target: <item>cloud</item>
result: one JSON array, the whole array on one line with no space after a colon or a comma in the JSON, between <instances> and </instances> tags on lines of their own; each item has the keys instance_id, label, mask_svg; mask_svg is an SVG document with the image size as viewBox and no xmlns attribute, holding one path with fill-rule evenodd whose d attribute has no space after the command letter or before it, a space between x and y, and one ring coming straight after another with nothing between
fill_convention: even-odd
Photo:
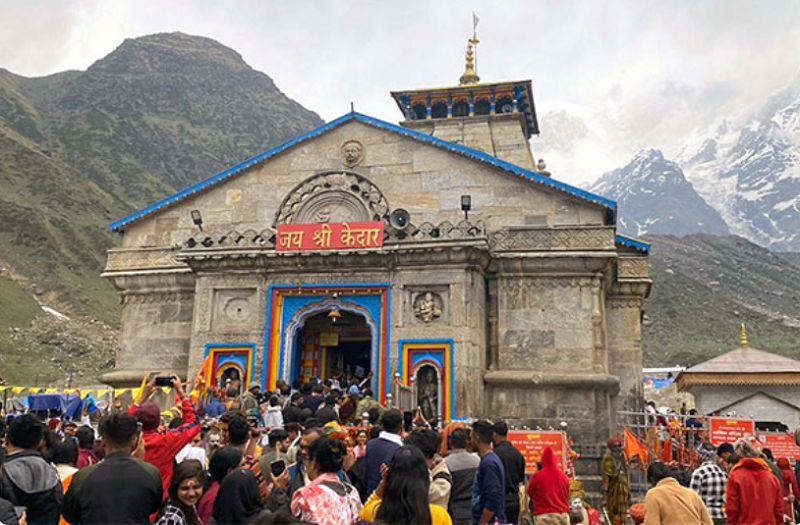
<instances>
[{"instance_id":1,"label":"cloud","mask_svg":"<svg viewBox=\"0 0 800 525\"><path fill-rule=\"evenodd\" d=\"M572 0L514 1L443 0L436 2L409 0L401 3L366 0L329 0L282 2L247 0L221 3L208 0L137 1L71 0L52 2L32 0L3 4L0 37L0 66L31 77L68 69L84 69L113 50L123 39L157 32L176 31L209 36L236 50L255 68L268 74L285 93L329 120L347 112L352 100L358 110L391 121L401 117L388 95L390 90L455 84L463 69L466 40L471 32L471 11L480 15L478 57L479 73L483 80L532 79L539 114L562 109L582 119L590 131L581 147L563 157L576 170L562 170L569 183L596 176L598 167L627 160L640 147L660 147L668 153L685 133L733 115L755 110L769 94L788 83L800 70L800 1L774 0L767 5L743 0L709 0L702 2L621 0L613 3ZM547 159L558 177L557 163ZM549 131L543 119L543 141Z\"/></svg>"}]
</instances>

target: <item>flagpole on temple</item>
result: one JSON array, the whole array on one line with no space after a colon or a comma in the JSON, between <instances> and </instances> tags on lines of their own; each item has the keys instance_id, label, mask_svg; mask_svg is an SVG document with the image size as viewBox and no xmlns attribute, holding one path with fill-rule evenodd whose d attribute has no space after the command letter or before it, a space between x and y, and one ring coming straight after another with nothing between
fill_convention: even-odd
<instances>
[{"instance_id":1,"label":"flagpole on temple","mask_svg":"<svg viewBox=\"0 0 800 525\"><path fill-rule=\"evenodd\" d=\"M473 10L472 14L473 24L473 35L470 41L473 45L474 51L474 61L475 73L477 74L478 69L477 46L479 42L477 35L476 30L479 20L479 19Z\"/></svg>"}]
</instances>

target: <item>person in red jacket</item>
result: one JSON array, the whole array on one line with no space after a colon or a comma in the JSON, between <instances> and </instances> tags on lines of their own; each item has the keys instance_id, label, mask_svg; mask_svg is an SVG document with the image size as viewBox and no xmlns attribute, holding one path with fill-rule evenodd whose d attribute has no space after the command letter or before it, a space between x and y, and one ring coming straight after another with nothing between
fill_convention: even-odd
<instances>
[{"instance_id":1,"label":"person in red jacket","mask_svg":"<svg viewBox=\"0 0 800 525\"><path fill-rule=\"evenodd\" d=\"M558 468L554 452L549 447L544 450L541 459L541 469L532 476L527 487L527 492L533 504L533 514L538 524L540 519L548 523L570 523L569 514L569 478Z\"/></svg>"},{"instance_id":2,"label":"person in red jacket","mask_svg":"<svg viewBox=\"0 0 800 525\"><path fill-rule=\"evenodd\" d=\"M726 503L727 525L783 525L783 505L781 489L781 485L764 459L760 457L760 453L754 449L747 438L740 438L734 445L735 452L741 459L734 465L729 474L727 486Z\"/></svg>"},{"instance_id":3,"label":"person in red jacket","mask_svg":"<svg viewBox=\"0 0 800 525\"><path fill-rule=\"evenodd\" d=\"M138 400L128 409L128 413L136 418L142 425L142 434L145 444L145 461L157 467L161 475L163 484L163 494L167 494L172 475L173 465L176 454L200 432L201 428L194 409L189 398L183 389L181 381L177 375L171 375L172 383L176 396L180 398L183 421L182 425L173 429L163 430L158 430L161 420L161 410L154 402L146 401L155 389L155 377L150 380L142 390Z\"/></svg>"},{"instance_id":4,"label":"person in red jacket","mask_svg":"<svg viewBox=\"0 0 800 525\"><path fill-rule=\"evenodd\" d=\"M785 457L780 457L777 462L777 465L781 470L783 482L782 490L784 510L784 514L791 518L793 515L793 508L794 502L800 494L800 487L799 487L789 459Z\"/></svg>"}]
</instances>

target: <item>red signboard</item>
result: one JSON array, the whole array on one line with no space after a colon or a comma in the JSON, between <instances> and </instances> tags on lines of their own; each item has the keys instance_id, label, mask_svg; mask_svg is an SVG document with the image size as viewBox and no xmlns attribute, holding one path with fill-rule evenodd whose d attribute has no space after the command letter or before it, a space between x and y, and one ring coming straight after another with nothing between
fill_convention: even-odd
<instances>
[{"instance_id":1,"label":"red signboard","mask_svg":"<svg viewBox=\"0 0 800 525\"><path fill-rule=\"evenodd\" d=\"M792 460L800 460L800 447L797 446L792 435L780 433L759 433L757 437L762 446L771 450L773 454L774 458L778 459L782 457Z\"/></svg>"},{"instance_id":2,"label":"red signboard","mask_svg":"<svg viewBox=\"0 0 800 525\"><path fill-rule=\"evenodd\" d=\"M383 246L384 226L383 221L366 221L362 222L295 224L279 224L276 239L276 251L309 251L375 248Z\"/></svg>"},{"instance_id":3,"label":"red signboard","mask_svg":"<svg viewBox=\"0 0 800 525\"><path fill-rule=\"evenodd\" d=\"M751 420L724 418L718 418L709 418L709 439L712 444L716 446L726 443L733 443L739 438L755 434L755 422Z\"/></svg>"},{"instance_id":4,"label":"red signboard","mask_svg":"<svg viewBox=\"0 0 800 525\"><path fill-rule=\"evenodd\" d=\"M552 449L555 455L559 469L565 471L565 463L567 443L566 434L560 431L542 431L525 430L521 431L509 431L507 437L508 441L516 448L520 451L525 459L525 469L526 473L531 473L537 471L537 464L541 459L543 451L548 447Z\"/></svg>"}]
</instances>

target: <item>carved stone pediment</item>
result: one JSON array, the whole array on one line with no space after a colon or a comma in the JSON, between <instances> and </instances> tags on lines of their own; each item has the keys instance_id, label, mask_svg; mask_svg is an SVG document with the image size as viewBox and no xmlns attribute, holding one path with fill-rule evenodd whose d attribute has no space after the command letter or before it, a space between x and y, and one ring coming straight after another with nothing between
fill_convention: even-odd
<instances>
[{"instance_id":1,"label":"carved stone pediment","mask_svg":"<svg viewBox=\"0 0 800 525\"><path fill-rule=\"evenodd\" d=\"M348 222L372 220L383 220L389 210L389 205L383 194L371 181L356 173L343 171L322 173L311 177L295 187L285 198L278 210L273 225L284 224L318 223L323 222Z\"/></svg>"}]
</instances>

